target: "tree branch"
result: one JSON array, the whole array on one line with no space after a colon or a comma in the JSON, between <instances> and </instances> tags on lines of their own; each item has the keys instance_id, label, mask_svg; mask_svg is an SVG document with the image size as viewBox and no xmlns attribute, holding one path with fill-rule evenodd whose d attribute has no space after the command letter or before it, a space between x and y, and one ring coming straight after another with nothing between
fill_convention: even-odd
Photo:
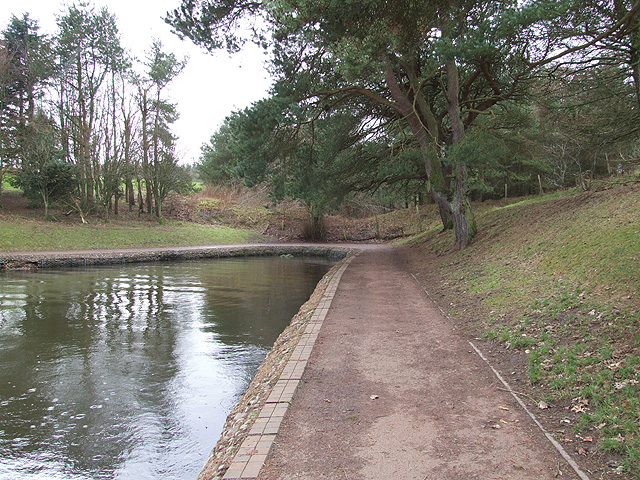
<instances>
[{"instance_id":1,"label":"tree branch","mask_svg":"<svg viewBox=\"0 0 640 480\"><path fill-rule=\"evenodd\" d=\"M524 59L525 64L530 67L537 67L545 65L565 56L585 49L612 35L618 30L633 19L634 16L640 12L640 0L638 0L629 12L625 16L609 29L607 30L590 41L567 49L549 58L537 61L538 62L530 62Z\"/></svg>"}]
</instances>

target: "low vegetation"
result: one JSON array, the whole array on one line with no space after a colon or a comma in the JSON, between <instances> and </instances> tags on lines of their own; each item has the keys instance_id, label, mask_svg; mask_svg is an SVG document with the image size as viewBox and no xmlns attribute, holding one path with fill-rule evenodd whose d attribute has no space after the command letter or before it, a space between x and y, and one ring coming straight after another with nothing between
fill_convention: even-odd
<instances>
[{"instance_id":1,"label":"low vegetation","mask_svg":"<svg viewBox=\"0 0 640 480\"><path fill-rule=\"evenodd\" d=\"M560 438L570 442L576 453L602 464L602 455L606 455L609 474L627 473L628 478L640 478L640 195L640 186L636 177L626 181L596 184L591 192L567 191L481 210L478 216L480 232L475 242L464 251L453 251L438 230L434 229L408 242L423 259L420 274L425 282L431 281L445 295L441 303L455 320L471 330L471 334L499 342L507 355L517 351L526 358L528 381L542 414L549 416L549 429ZM440 268L432 269L435 261Z\"/></svg>"}]
</instances>

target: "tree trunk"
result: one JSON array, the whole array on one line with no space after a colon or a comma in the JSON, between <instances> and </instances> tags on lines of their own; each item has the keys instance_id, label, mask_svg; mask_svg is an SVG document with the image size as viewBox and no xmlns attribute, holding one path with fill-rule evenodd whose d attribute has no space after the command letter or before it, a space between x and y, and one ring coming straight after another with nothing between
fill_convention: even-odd
<instances>
[{"instance_id":1,"label":"tree trunk","mask_svg":"<svg viewBox=\"0 0 640 480\"><path fill-rule=\"evenodd\" d=\"M48 206L49 208L48 196L43 190L41 193L42 200L43 198L44 210L44 214L45 220L48 216Z\"/></svg>"},{"instance_id":2,"label":"tree trunk","mask_svg":"<svg viewBox=\"0 0 640 480\"><path fill-rule=\"evenodd\" d=\"M319 212L318 209L307 205L307 210L309 214L309 224L303 226L303 231L302 233L304 238L310 240L321 240L325 238L326 233L324 225L324 217L323 213Z\"/></svg>"},{"instance_id":3,"label":"tree trunk","mask_svg":"<svg viewBox=\"0 0 640 480\"><path fill-rule=\"evenodd\" d=\"M162 222L162 201L158 192L154 192L154 208L156 217Z\"/></svg>"},{"instance_id":4,"label":"tree trunk","mask_svg":"<svg viewBox=\"0 0 640 480\"><path fill-rule=\"evenodd\" d=\"M640 52L639 48L634 45L630 48L630 63L631 67L636 100L639 108L640 106ZM638 38L638 42L640 45L640 33L635 34Z\"/></svg>"},{"instance_id":5,"label":"tree trunk","mask_svg":"<svg viewBox=\"0 0 640 480\"><path fill-rule=\"evenodd\" d=\"M128 204L129 212L133 212L133 207L135 204L135 193L133 185L133 182L131 178L126 179L126 190L127 194L126 196Z\"/></svg>"},{"instance_id":6,"label":"tree trunk","mask_svg":"<svg viewBox=\"0 0 640 480\"><path fill-rule=\"evenodd\" d=\"M458 163L453 167L454 183L454 193L450 208L456 244L456 248L461 249L466 247L475 235L477 231L475 220L471 207L468 190L468 177L466 165ZM454 144L461 142L465 135L464 126L460 115L459 100L459 75L455 58L446 61L447 87L447 111L450 121L452 132L452 139Z\"/></svg>"},{"instance_id":7,"label":"tree trunk","mask_svg":"<svg viewBox=\"0 0 640 480\"><path fill-rule=\"evenodd\" d=\"M477 227L468 194L468 178L467 167L464 165L457 165L455 175L455 190L454 199L452 203L452 217L454 225L456 248L461 249L465 248L470 242L477 232Z\"/></svg>"},{"instance_id":8,"label":"tree trunk","mask_svg":"<svg viewBox=\"0 0 640 480\"><path fill-rule=\"evenodd\" d=\"M139 202L139 214L140 216L143 212L144 214L144 202L141 185L141 181L138 177L137 181L137 185Z\"/></svg>"},{"instance_id":9,"label":"tree trunk","mask_svg":"<svg viewBox=\"0 0 640 480\"><path fill-rule=\"evenodd\" d=\"M151 214L153 209L153 198L152 189L147 178L145 184L146 182L146 197L147 209L147 213Z\"/></svg>"}]
</instances>

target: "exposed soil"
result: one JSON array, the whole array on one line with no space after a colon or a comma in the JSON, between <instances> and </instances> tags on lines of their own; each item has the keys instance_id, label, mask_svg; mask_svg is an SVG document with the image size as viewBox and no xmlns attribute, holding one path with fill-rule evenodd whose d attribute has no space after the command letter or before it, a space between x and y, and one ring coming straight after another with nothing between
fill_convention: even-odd
<instances>
[{"instance_id":1,"label":"exposed soil","mask_svg":"<svg viewBox=\"0 0 640 480\"><path fill-rule=\"evenodd\" d=\"M4 214L25 215L33 215L34 209L28 209L28 201L22 194L15 192L8 192L2 191L2 199L0 213Z\"/></svg>"},{"instance_id":2,"label":"exposed soil","mask_svg":"<svg viewBox=\"0 0 640 480\"><path fill-rule=\"evenodd\" d=\"M311 240L308 236L309 218L306 208L299 202L289 201L273 206L265 193L259 191L252 195L246 189L234 190L230 188L216 190L201 194L190 196L171 195L166 202L165 213L168 217L183 221L210 224L220 224L237 228L250 228L273 239L284 241L300 241ZM417 219L417 211L413 209L399 211L388 214L380 214L386 210L380 207L356 212L346 207L340 212L325 216L323 223L324 236L322 240L329 243L344 242L381 242L418 233L418 224L423 220L422 228L426 227L436 216L435 206L431 205L423 205L420 210L421 220Z\"/></svg>"}]
</instances>

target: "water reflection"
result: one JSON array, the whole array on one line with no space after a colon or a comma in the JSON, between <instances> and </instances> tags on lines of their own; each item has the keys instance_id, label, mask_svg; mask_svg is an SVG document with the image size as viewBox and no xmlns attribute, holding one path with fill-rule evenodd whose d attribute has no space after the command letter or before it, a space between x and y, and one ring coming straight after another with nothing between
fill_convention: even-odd
<instances>
[{"instance_id":1,"label":"water reflection","mask_svg":"<svg viewBox=\"0 0 640 480\"><path fill-rule=\"evenodd\" d=\"M7 273L0 276L0 479L95 479L194 478L218 437L226 415L248 383L273 342L331 264L322 260L269 258L222 260L180 263L172 265L153 264L81 270Z\"/></svg>"}]
</instances>

